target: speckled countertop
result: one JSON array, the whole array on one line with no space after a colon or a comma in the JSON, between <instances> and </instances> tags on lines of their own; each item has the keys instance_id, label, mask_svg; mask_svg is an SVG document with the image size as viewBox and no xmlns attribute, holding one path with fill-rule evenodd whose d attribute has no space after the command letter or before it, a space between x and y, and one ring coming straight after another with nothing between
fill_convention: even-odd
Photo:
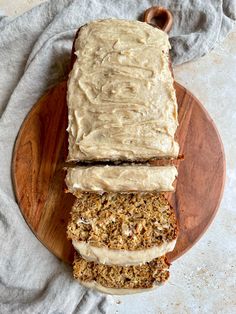
<instances>
[{"instance_id":1,"label":"speckled countertop","mask_svg":"<svg viewBox=\"0 0 236 314\"><path fill-rule=\"evenodd\" d=\"M169 283L155 291L140 295L117 297L110 313L127 313L131 314L144 313L163 313L167 314L184 313L193 314L198 313L221 314L231 314L236 313L236 29L225 40L219 47L206 56L195 61L174 68L175 79L190 90L204 105L215 122L220 133L225 148L227 172L226 184L223 199L216 217L207 231L196 245L182 257L173 263Z\"/></svg>"},{"instance_id":2,"label":"speckled countertop","mask_svg":"<svg viewBox=\"0 0 236 314\"><path fill-rule=\"evenodd\" d=\"M148 293L129 296L115 297L109 296L111 303L109 314L137 314L141 313L152 314L174 314L178 313L201 314L207 313L212 314L231 314L236 313L236 185L236 28L219 47L206 56L195 61L174 68L175 79L190 90L204 105L217 125L219 131L224 144L226 157L227 175L224 195L217 215L210 227L197 244L189 251L172 265L171 272L171 278L167 284L154 291ZM0 0L0 9L4 10L8 15L17 15L37 4L44 0L31 0L11 1Z\"/></svg>"}]
</instances>

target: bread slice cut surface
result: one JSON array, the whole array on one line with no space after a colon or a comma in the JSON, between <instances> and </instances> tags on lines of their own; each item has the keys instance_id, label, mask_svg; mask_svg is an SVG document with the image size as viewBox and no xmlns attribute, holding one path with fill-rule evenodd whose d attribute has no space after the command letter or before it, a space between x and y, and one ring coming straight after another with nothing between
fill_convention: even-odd
<instances>
[{"instance_id":1,"label":"bread slice cut surface","mask_svg":"<svg viewBox=\"0 0 236 314\"><path fill-rule=\"evenodd\" d=\"M78 256L74 259L73 270L73 275L79 282L87 287L95 289L108 294L129 294L147 291L156 287L166 282L169 277L169 264L165 256L163 256L143 265L131 266L114 266L104 265L93 262L89 262Z\"/></svg>"},{"instance_id":2,"label":"bread slice cut surface","mask_svg":"<svg viewBox=\"0 0 236 314\"><path fill-rule=\"evenodd\" d=\"M71 213L71 220L68 225L67 232L68 238L71 239L75 248L86 260L99 262L104 264L129 265L135 265L147 262L168 252L173 250L176 242L178 231L175 214L173 209L162 194L154 193L131 193L127 194L117 193L105 193L102 195L95 193L81 193L76 200Z\"/></svg>"}]
</instances>

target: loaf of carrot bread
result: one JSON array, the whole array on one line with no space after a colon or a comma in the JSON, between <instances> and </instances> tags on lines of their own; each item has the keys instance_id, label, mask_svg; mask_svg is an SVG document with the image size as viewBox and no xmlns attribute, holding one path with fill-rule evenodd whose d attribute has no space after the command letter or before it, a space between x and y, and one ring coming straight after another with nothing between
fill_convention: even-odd
<instances>
[{"instance_id":1,"label":"loaf of carrot bread","mask_svg":"<svg viewBox=\"0 0 236 314\"><path fill-rule=\"evenodd\" d=\"M69 138L69 148L68 161L113 160L148 160L153 158L170 157L178 157L179 147L174 138L175 132L178 125L177 112L177 105L172 75L169 66L169 54L170 44L166 33L145 23L137 21L131 21L112 19L91 22L80 28L74 45L76 58L69 76L67 98L69 122L68 126Z\"/></svg>"},{"instance_id":2,"label":"loaf of carrot bread","mask_svg":"<svg viewBox=\"0 0 236 314\"><path fill-rule=\"evenodd\" d=\"M76 196L67 230L67 234L77 252L73 266L74 277L85 286L110 294L123 294L140 292L152 289L167 280L169 276L169 264L164 254L173 250L177 239L178 230L175 213L162 192L167 191L174 192L173 183L178 173L174 166L166 163L160 166L150 166L151 159L165 160L177 158L179 151L179 146L175 139L175 133L178 125L177 106L172 74L169 67L169 52L170 46L167 34L160 30L142 22L110 19L91 22L80 28L74 40L72 69L69 76L67 96L69 145L67 161L80 162L80 165L68 166L66 180L68 191Z\"/></svg>"}]
</instances>

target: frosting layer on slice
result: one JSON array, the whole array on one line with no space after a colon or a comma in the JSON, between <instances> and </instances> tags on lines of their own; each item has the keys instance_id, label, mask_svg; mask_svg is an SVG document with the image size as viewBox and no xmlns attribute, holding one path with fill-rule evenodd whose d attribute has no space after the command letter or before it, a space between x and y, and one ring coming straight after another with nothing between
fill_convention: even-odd
<instances>
[{"instance_id":1,"label":"frosting layer on slice","mask_svg":"<svg viewBox=\"0 0 236 314\"><path fill-rule=\"evenodd\" d=\"M157 157L177 157L180 148L173 138L178 125L176 96L173 84L173 79L169 67L169 54L170 44L166 33L143 22L112 19L91 22L80 29L75 44L75 53L77 57L69 77L68 84L67 101L69 112L68 118L69 146L68 161L85 160L145 160Z\"/></svg>"},{"instance_id":2,"label":"frosting layer on slice","mask_svg":"<svg viewBox=\"0 0 236 314\"><path fill-rule=\"evenodd\" d=\"M66 183L69 191L75 195L79 192L83 191L104 192L132 192L165 191L174 191L173 183L177 175L177 169L173 166L152 167L148 166L132 165L134 166L96 166L82 167L68 168L67 170Z\"/></svg>"},{"instance_id":3,"label":"frosting layer on slice","mask_svg":"<svg viewBox=\"0 0 236 314\"><path fill-rule=\"evenodd\" d=\"M160 245L155 247L139 250L132 251L124 250L117 250L111 249L104 247L96 247L89 244L89 243L72 240L72 243L77 252L86 260L108 265L119 265L123 266L132 265L139 265L144 263L149 262L158 257L160 257L173 250L177 241L175 240L163 243Z\"/></svg>"}]
</instances>

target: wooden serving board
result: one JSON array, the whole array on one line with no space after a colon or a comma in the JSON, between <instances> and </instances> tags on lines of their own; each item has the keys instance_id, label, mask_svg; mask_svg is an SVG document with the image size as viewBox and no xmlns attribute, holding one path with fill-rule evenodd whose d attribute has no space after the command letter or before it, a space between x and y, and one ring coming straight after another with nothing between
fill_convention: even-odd
<instances>
[{"instance_id":1,"label":"wooden serving board","mask_svg":"<svg viewBox=\"0 0 236 314\"><path fill-rule=\"evenodd\" d=\"M12 174L16 197L24 218L35 235L50 251L65 262L71 262L73 257L73 249L71 244L66 238L66 227L69 217L69 213L74 200L74 196L64 193L65 186L64 182L65 174L64 168L67 154L67 138L66 129L67 125L66 82L62 82L51 90L37 102L24 121L19 132L14 149L12 167ZM179 126L176 136L185 158L178 166L179 175L177 180L176 193L167 195L172 205L176 209L180 232L175 250L169 254L169 259L172 261L180 256L193 246L207 228L215 215L221 199L225 180L225 160L222 142L211 118L201 104L189 91L179 84L175 83L179 108Z\"/></svg>"}]
</instances>

